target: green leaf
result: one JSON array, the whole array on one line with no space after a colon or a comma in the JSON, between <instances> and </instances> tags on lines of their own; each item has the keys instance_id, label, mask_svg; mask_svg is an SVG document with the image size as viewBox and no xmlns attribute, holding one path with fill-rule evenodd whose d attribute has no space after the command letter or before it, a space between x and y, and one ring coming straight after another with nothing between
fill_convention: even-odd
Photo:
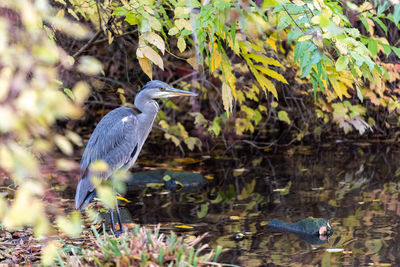
<instances>
[{"instance_id":1,"label":"green leaf","mask_svg":"<svg viewBox=\"0 0 400 267\"><path fill-rule=\"evenodd\" d=\"M297 42L295 46L294 53L294 62L296 62L304 55L305 51L307 48L307 42Z\"/></svg>"},{"instance_id":2,"label":"green leaf","mask_svg":"<svg viewBox=\"0 0 400 267\"><path fill-rule=\"evenodd\" d=\"M387 28L385 24L378 18L374 16L372 17L371 17L384 31L387 36Z\"/></svg>"},{"instance_id":3,"label":"green leaf","mask_svg":"<svg viewBox=\"0 0 400 267\"><path fill-rule=\"evenodd\" d=\"M131 12L127 14L125 18L125 22L126 21L131 25L137 25L139 22L139 20L136 15Z\"/></svg>"},{"instance_id":4,"label":"green leaf","mask_svg":"<svg viewBox=\"0 0 400 267\"><path fill-rule=\"evenodd\" d=\"M292 21L289 15L285 13L284 14L281 18L280 18L277 26L277 30L278 32L281 31L290 25Z\"/></svg>"},{"instance_id":5,"label":"green leaf","mask_svg":"<svg viewBox=\"0 0 400 267\"><path fill-rule=\"evenodd\" d=\"M65 94L72 100L76 99L75 98L75 97L71 89L67 88L65 88L63 89Z\"/></svg>"},{"instance_id":6,"label":"green leaf","mask_svg":"<svg viewBox=\"0 0 400 267\"><path fill-rule=\"evenodd\" d=\"M400 19L400 6L399 4L395 4L397 5L394 5L393 18L395 24L397 25L399 23Z\"/></svg>"},{"instance_id":7,"label":"green leaf","mask_svg":"<svg viewBox=\"0 0 400 267\"><path fill-rule=\"evenodd\" d=\"M221 131L221 127L220 124L221 118L219 117L215 117L213 121L211 127L210 125L209 131L211 131L216 135L214 136L218 136L219 135Z\"/></svg>"},{"instance_id":8,"label":"green leaf","mask_svg":"<svg viewBox=\"0 0 400 267\"><path fill-rule=\"evenodd\" d=\"M202 218L206 216L208 212L208 207L210 203L208 202L206 203L201 205L200 207L200 211L197 211L197 216L198 218Z\"/></svg>"},{"instance_id":9,"label":"green leaf","mask_svg":"<svg viewBox=\"0 0 400 267\"><path fill-rule=\"evenodd\" d=\"M381 43L381 47L382 46L384 50L386 55L389 55L391 53L391 49L390 45L388 45Z\"/></svg>"},{"instance_id":10,"label":"green leaf","mask_svg":"<svg viewBox=\"0 0 400 267\"><path fill-rule=\"evenodd\" d=\"M394 47L392 46L391 48L394 53L395 53L398 58L400 58L400 48Z\"/></svg>"},{"instance_id":11,"label":"green leaf","mask_svg":"<svg viewBox=\"0 0 400 267\"><path fill-rule=\"evenodd\" d=\"M291 124L291 121L286 111L279 111L278 114L278 118L282 121L287 122L285 123Z\"/></svg>"},{"instance_id":12,"label":"green leaf","mask_svg":"<svg viewBox=\"0 0 400 267\"><path fill-rule=\"evenodd\" d=\"M81 215L80 212L74 211L69 219L63 216L59 216L56 221L58 226L62 231L68 235L73 238L76 238L80 236L82 229Z\"/></svg>"},{"instance_id":13,"label":"green leaf","mask_svg":"<svg viewBox=\"0 0 400 267\"><path fill-rule=\"evenodd\" d=\"M263 7L274 7L278 5L279 3L278 1L274 0L264 0L263 3Z\"/></svg>"},{"instance_id":14,"label":"green leaf","mask_svg":"<svg viewBox=\"0 0 400 267\"><path fill-rule=\"evenodd\" d=\"M336 62L335 65L335 67L337 71L341 71L347 68L347 66L349 62L349 60L347 56L340 56Z\"/></svg>"},{"instance_id":15,"label":"green leaf","mask_svg":"<svg viewBox=\"0 0 400 267\"><path fill-rule=\"evenodd\" d=\"M118 7L114 10L113 14L119 16L126 16L128 14L128 10L123 7Z\"/></svg>"},{"instance_id":16,"label":"green leaf","mask_svg":"<svg viewBox=\"0 0 400 267\"><path fill-rule=\"evenodd\" d=\"M390 8L391 5L389 1L382 1L382 2L378 4L377 15L378 16L379 16L389 8Z\"/></svg>"},{"instance_id":17,"label":"green leaf","mask_svg":"<svg viewBox=\"0 0 400 267\"><path fill-rule=\"evenodd\" d=\"M368 39L368 48L374 58L377 54L377 41L373 39Z\"/></svg>"},{"instance_id":18,"label":"green leaf","mask_svg":"<svg viewBox=\"0 0 400 267\"><path fill-rule=\"evenodd\" d=\"M361 102L363 102L363 96L358 86L356 84L356 87L357 95Z\"/></svg>"}]
</instances>

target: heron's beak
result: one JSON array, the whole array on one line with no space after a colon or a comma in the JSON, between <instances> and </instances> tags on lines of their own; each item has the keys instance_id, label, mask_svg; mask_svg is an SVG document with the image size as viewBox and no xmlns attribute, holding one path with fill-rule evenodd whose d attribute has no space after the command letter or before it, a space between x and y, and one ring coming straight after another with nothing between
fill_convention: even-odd
<instances>
[{"instance_id":1,"label":"heron's beak","mask_svg":"<svg viewBox=\"0 0 400 267\"><path fill-rule=\"evenodd\" d=\"M165 94L164 98L165 97L182 96L196 96L199 94L191 92L178 89L169 87L171 88L164 90Z\"/></svg>"}]
</instances>

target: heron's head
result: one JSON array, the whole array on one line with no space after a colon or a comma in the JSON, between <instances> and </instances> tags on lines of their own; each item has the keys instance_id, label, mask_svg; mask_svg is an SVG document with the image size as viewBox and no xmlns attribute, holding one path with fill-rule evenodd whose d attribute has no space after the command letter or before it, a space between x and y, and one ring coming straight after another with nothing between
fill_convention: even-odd
<instances>
[{"instance_id":1,"label":"heron's head","mask_svg":"<svg viewBox=\"0 0 400 267\"><path fill-rule=\"evenodd\" d=\"M158 80L153 80L144 85L138 94L147 94L145 95L152 99L161 98L166 98L178 96L197 96L197 94L195 93L174 88L171 87L167 84Z\"/></svg>"}]
</instances>

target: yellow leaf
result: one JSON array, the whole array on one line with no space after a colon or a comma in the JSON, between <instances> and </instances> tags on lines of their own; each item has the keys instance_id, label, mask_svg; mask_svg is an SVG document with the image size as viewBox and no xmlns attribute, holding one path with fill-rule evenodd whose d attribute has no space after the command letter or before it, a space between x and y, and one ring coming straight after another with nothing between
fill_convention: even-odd
<instances>
[{"instance_id":1,"label":"yellow leaf","mask_svg":"<svg viewBox=\"0 0 400 267\"><path fill-rule=\"evenodd\" d=\"M133 202L121 196L117 196L116 198L123 201L127 203L130 203Z\"/></svg>"},{"instance_id":2,"label":"yellow leaf","mask_svg":"<svg viewBox=\"0 0 400 267\"><path fill-rule=\"evenodd\" d=\"M365 1L359 8L359 12L361 13L367 10L371 10L373 7L371 2L367 1Z\"/></svg>"},{"instance_id":3,"label":"yellow leaf","mask_svg":"<svg viewBox=\"0 0 400 267\"><path fill-rule=\"evenodd\" d=\"M73 91L74 99L75 102L80 104L84 102L86 100L90 93L90 89L89 85L85 82L78 82L74 87L72 91Z\"/></svg>"},{"instance_id":4,"label":"yellow leaf","mask_svg":"<svg viewBox=\"0 0 400 267\"><path fill-rule=\"evenodd\" d=\"M180 145L180 141L176 136L166 133L165 134L165 138L172 141L176 146L179 146Z\"/></svg>"},{"instance_id":5,"label":"yellow leaf","mask_svg":"<svg viewBox=\"0 0 400 267\"><path fill-rule=\"evenodd\" d=\"M176 19L177 18L182 18L186 16L186 15L190 13L190 8L186 7L176 7L174 11Z\"/></svg>"},{"instance_id":6,"label":"yellow leaf","mask_svg":"<svg viewBox=\"0 0 400 267\"><path fill-rule=\"evenodd\" d=\"M233 74L232 71L232 67L230 63L228 58L225 57L223 61L222 62L222 69L224 76L225 80L228 84L231 89L233 97L234 97L235 101L236 101L237 98L236 93L236 78Z\"/></svg>"},{"instance_id":7,"label":"yellow leaf","mask_svg":"<svg viewBox=\"0 0 400 267\"><path fill-rule=\"evenodd\" d=\"M151 44L155 46L160 50L163 55L165 51L165 44L163 39L157 34L153 32L148 32L144 34L143 33L143 38Z\"/></svg>"},{"instance_id":8,"label":"yellow leaf","mask_svg":"<svg viewBox=\"0 0 400 267\"><path fill-rule=\"evenodd\" d=\"M247 56L252 59L253 59L258 62L263 63L265 65L272 65L280 67L283 67L281 63L277 60L273 58L262 55L260 55L249 53L249 54L245 56Z\"/></svg>"},{"instance_id":9,"label":"yellow leaf","mask_svg":"<svg viewBox=\"0 0 400 267\"><path fill-rule=\"evenodd\" d=\"M81 137L77 133L67 130L66 133L66 137L70 140L76 145L79 146L83 146Z\"/></svg>"},{"instance_id":10,"label":"yellow leaf","mask_svg":"<svg viewBox=\"0 0 400 267\"><path fill-rule=\"evenodd\" d=\"M9 67L3 67L1 71L0 72L0 100L1 102L5 100L8 95L9 91L11 88L10 84L12 80L13 74L13 70Z\"/></svg>"},{"instance_id":11,"label":"yellow leaf","mask_svg":"<svg viewBox=\"0 0 400 267\"><path fill-rule=\"evenodd\" d=\"M349 93L348 95L346 84L345 86L343 83L337 81L336 78L330 77L329 79L334 90L338 97L342 100L343 96L350 97Z\"/></svg>"},{"instance_id":12,"label":"yellow leaf","mask_svg":"<svg viewBox=\"0 0 400 267\"><path fill-rule=\"evenodd\" d=\"M149 23L152 29L156 30L157 31L161 31L162 27L161 23L158 20L158 19L152 16L150 16L149 19Z\"/></svg>"},{"instance_id":13,"label":"yellow leaf","mask_svg":"<svg viewBox=\"0 0 400 267\"><path fill-rule=\"evenodd\" d=\"M182 225L177 225L174 227L178 228L187 229L193 229L193 227L192 226Z\"/></svg>"},{"instance_id":14,"label":"yellow leaf","mask_svg":"<svg viewBox=\"0 0 400 267\"><path fill-rule=\"evenodd\" d=\"M98 186L96 189L97 196L98 196L101 201L106 207L107 208L114 208L115 206L115 199L114 194L111 188L107 186Z\"/></svg>"},{"instance_id":15,"label":"yellow leaf","mask_svg":"<svg viewBox=\"0 0 400 267\"><path fill-rule=\"evenodd\" d=\"M42 249L41 256L41 263L46 266L53 265L54 261L56 258L58 251L58 249L62 247L58 240L53 240L49 242L48 242L46 246Z\"/></svg>"},{"instance_id":16,"label":"yellow leaf","mask_svg":"<svg viewBox=\"0 0 400 267\"><path fill-rule=\"evenodd\" d=\"M190 57L192 58L188 58L186 61L194 68L192 69L199 70L199 65L197 60L196 57Z\"/></svg>"},{"instance_id":17,"label":"yellow leaf","mask_svg":"<svg viewBox=\"0 0 400 267\"><path fill-rule=\"evenodd\" d=\"M177 45L181 53L186 49L186 44L185 40L183 36L179 36L178 38Z\"/></svg>"},{"instance_id":18,"label":"yellow leaf","mask_svg":"<svg viewBox=\"0 0 400 267\"><path fill-rule=\"evenodd\" d=\"M192 29L191 25L189 21L185 19L176 19L174 23L178 30L182 30L183 28L187 28L186 29L191 31Z\"/></svg>"},{"instance_id":19,"label":"yellow leaf","mask_svg":"<svg viewBox=\"0 0 400 267\"><path fill-rule=\"evenodd\" d=\"M179 32L179 31L177 27L173 27L169 29L168 34L168 35L172 35L170 36L175 35Z\"/></svg>"},{"instance_id":20,"label":"yellow leaf","mask_svg":"<svg viewBox=\"0 0 400 267\"><path fill-rule=\"evenodd\" d=\"M267 38L267 43L273 48L276 53L277 51L277 47L275 42L276 41L270 38Z\"/></svg>"},{"instance_id":21,"label":"yellow leaf","mask_svg":"<svg viewBox=\"0 0 400 267\"><path fill-rule=\"evenodd\" d=\"M142 55L147 58L163 70L164 70L163 61L160 55L156 52L150 47L146 45L139 45L138 50L141 54ZM139 53L137 55L140 59Z\"/></svg>"},{"instance_id":22,"label":"yellow leaf","mask_svg":"<svg viewBox=\"0 0 400 267\"><path fill-rule=\"evenodd\" d=\"M211 60L210 65L210 69L211 73L215 71L220 65L222 60L222 56L218 51L217 46L218 45L214 44L212 57Z\"/></svg>"},{"instance_id":23,"label":"yellow leaf","mask_svg":"<svg viewBox=\"0 0 400 267\"><path fill-rule=\"evenodd\" d=\"M102 72L102 64L100 61L93 57L89 56L82 56L79 61L79 64L77 68L80 72L90 75L96 75Z\"/></svg>"},{"instance_id":24,"label":"yellow leaf","mask_svg":"<svg viewBox=\"0 0 400 267\"><path fill-rule=\"evenodd\" d=\"M56 135L54 138L54 140L57 146L64 154L71 155L73 151L73 148L71 144L66 137L60 135Z\"/></svg>"},{"instance_id":25,"label":"yellow leaf","mask_svg":"<svg viewBox=\"0 0 400 267\"><path fill-rule=\"evenodd\" d=\"M152 15L154 14L154 10L152 9L148 6L145 6L143 7L146 12Z\"/></svg>"},{"instance_id":26,"label":"yellow leaf","mask_svg":"<svg viewBox=\"0 0 400 267\"><path fill-rule=\"evenodd\" d=\"M261 75L255 70L253 73L256 78L256 79L265 93L266 93L266 89L267 90L272 93L275 97L276 98L278 99L278 97L276 89L273 83L268 79L265 76Z\"/></svg>"},{"instance_id":27,"label":"yellow leaf","mask_svg":"<svg viewBox=\"0 0 400 267\"><path fill-rule=\"evenodd\" d=\"M62 231L68 235L73 238L76 238L80 236L82 229L81 215L79 211L74 211L69 219L63 216L58 216L56 220L57 224L57 225Z\"/></svg>"},{"instance_id":28,"label":"yellow leaf","mask_svg":"<svg viewBox=\"0 0 400 267\"><path fill-rule=\"evenodd\" d=\"M232 112L233 104L232 90L227 83L224 82L222 86L222 93L223 105L225 110L228 114Z\"/></svg>"},{"instance_id":29,"label":"yellow leaf","mask_svg":"<svg viewBox=\"0 0 400 267\"><path fill-rule=\"evenodd\" d=\"M340 40L337 40L335 43L336 48L339 50L340 54L345 55L349 54L348 53L348 49L347 44L346 44Z\"/></svg>"},{"instance_id":30,"label":"yellow leaf","mask_svg":"<svg viewBox=\"0 0 400 267\"><path fill-rule=\"evenodd\" d=\"M301 37L298 39L298 42L301 42L310 40L312 37L312 35L305 35ZM316 16L312 18L318 17Z\"/></svg>"},{"instance_id":31,"label":"yellow leaf","mask_svg":"<svg viewBox=\"0 0 400 267\"><path fill-rule=\"evenodd\" d=\"M168 130L169 129L169 125L168 124L165 120L161 120L160 122L159 120L159 125L164 129Z\"/></svg>"},{"instance_id":32,"label":"yellow leaf","mask_svg":"<svg viewBox=\"0 0 400 267\"><path fill-rule=\"evenodd\" d=\"M107 172L108 168L108 163L103 160L96 160L90 164L90 171L95 172Z\"/></svg>"},{"instance_id":33,"label":"yellow leaf","mask_svg":"<svg viewBox=\"0 0 400 267\"><path fill-rule=\"evenodd\" d=\"M69 171L73 169L77 169L79 168L79 164L76 162L71 160L63 159L58 159L56 162L56 168L59 170L65 171Z\"/></svg>"},{"instance_id":34,"label":"yellow leaf","mask_svg":"<svg viewBox=\"0 0 400 267\"><path fill-rule=\"evenodd\" d=\"M177 123L179 124L177 124L179 128L180 132L182 138L189 138L188 132L186 130L183 125L179 122Z\"/></svg>"},{"instance_id":35,"label":"yellow leaf","mask_svg":"<svg viewBox=\"0 0 400 267\"><path fill-rule=\"evenodd\" d=\"M150 79L151 81L152 77L152 69L148 59L146 58L142 58L138 57L139 64L141 67L143 71Z\"/></svg>"},{"instance_id":36,"label":"yellow leaf","mask_svg":"<svg viewBox=\"0 0 400 267\"><path fill-rule=\"evenodd\" d=\"M126 103L126 99L124 95L122 94L120 94L119 97L121 101L122 104L125 104Z\"/></svg>"},{"instance_id":37,"label":"yellow leaf","mask_svg":"<svg viewBox=\"0 0 400 267\"><path fill-rule=\"evenodd\" d=\"M121 2L123 5L127 10L131 10L132 8L129 4L127 0L121 0Z\"/></svg>"},{"instance_id":38,"label":"yellow leaf","mask_svg":"<svg viewBox=\"0 0 400 267\"><path fill-rule=\"evenodd\" d=\"M107 31L108 43L110 45L111 45L114 39L113 35L112 35L111 31Z\"/></svg>"},{"instance_id":39,"label":"yellow leaf","mask_svg":"<svg viewBox=\"0 0 400 267\"><path fill-rule=\"evenodd\" d=\"M287 80L280 74L275 71L263 66L256 65L255 68L262 72L263 73L275 79L284 83L288 84Z\"/></svg>"}]
</instances>

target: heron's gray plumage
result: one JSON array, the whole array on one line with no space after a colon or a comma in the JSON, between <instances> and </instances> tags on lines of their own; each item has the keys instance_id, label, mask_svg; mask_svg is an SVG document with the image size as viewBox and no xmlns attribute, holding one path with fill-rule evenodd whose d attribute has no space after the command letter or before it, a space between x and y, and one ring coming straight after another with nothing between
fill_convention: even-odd
<instances>
[{"instance_id":1,"label":"heron's gray plumage","mask_svg":"<svg viewBox=\"0 0 400 267\"><path fill-rule=\"evenodd\" d=\"M134 104L139 109L141 113L137 114L132 108L122 107L113 110L106 115L99 123L92 134L88 142L83 155L80 166L81 170L80 179L78 183L75 199L75 204L77 209L83 210L95 196L95 188L90 180L92 174L89 168L90 164L98 160L104 160L108 165L108 171L97 176L107 180L112 173L121 168L129 169L135 162L150 131L159 110L158 104L153 98L169 97L181 95L188 95L195 96L196 94L172 88L165 83L160 81L150 81L137 93Z\"/></svg>"},{"instance_id":2,"label":"heron's gray plumage","mask_svg":"<svg viewBox=\"0 0 400 267\"><path fill-rule=\"evenodd\" d=\"M107 178L115 171L128 164L131 160L130 156L137 146L139 141L138 139L137 126L138 121L136 115L132 109L124 107L114 109L114 110L109 113L100 121L89 140L84 152L81 162L81 177L77 189L75 201L76 203L76 208L84 209L83 203L86 197L89 193L93 192L94 188L90 180L91 174L89 168L90 163L94 162L97 160L104 160L108 165L108 172L100 175L103 178Z\"/></svg>"}]
</instances>

